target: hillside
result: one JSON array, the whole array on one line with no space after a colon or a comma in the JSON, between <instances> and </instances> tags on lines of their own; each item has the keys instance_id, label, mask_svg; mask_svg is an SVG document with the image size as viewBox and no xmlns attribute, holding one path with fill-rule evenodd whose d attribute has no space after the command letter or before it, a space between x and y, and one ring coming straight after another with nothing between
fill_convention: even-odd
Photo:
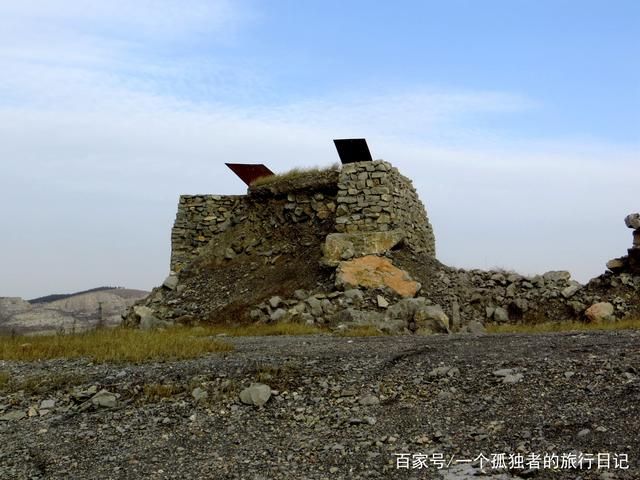
<instances>
[{"instance_id":1,"label":"hillside","mask_svg":"<svg viewBox=\"0 0 640 480\"><path fill-rule=\"evenodd\" d=\"M22 299L13 297L0 297L0 333L7 334L35 334L83 331L94 327L100 322L106 326L118 325L121 321L121 317L132 304L148 295L146 291L117 288L100 287L75 294L51 295L37 299L35 303L28 302ZM57 298L57 300L45 302L46 298Z\"/></svg>"},{"instance_id":2,"label":"hillside","mask_svg":"<svg viewBox=\"0 0 640 480\"><path fill-rule=\"evenodd\" d=\"M84 294L108 290L113 290L121 287L115 287L103 286L73 293L65 294L52 294L40 297L33 299L27 301L32 304L44 303L48 303L59 300L63 300L70 297Z\"/></svg>"}]
</instances>

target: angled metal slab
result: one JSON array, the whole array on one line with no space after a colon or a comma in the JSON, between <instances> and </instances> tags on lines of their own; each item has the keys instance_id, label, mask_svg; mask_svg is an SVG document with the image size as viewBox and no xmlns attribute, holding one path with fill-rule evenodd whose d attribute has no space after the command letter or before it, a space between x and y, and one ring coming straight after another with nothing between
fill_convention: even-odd
<instances>
[{"instance_id":1,"label":"angled metal slab","mask_svg":"<svg viewBox=\"0 0 640 480\"><path fill-rule=\"evenodd\" d=\"M371 161L373 160L365 138L357 138L355 139L335 139L333 140L339 155L342 164L346 164L358 162Z\"/></svg>"},{"instance_id":2,"label":"angled metal slab","mask_svg":"<svg viewBox=\"0 0 640 480\"><path fill-rule=\"evenodd\" d=\"M252 164L230 163L224 163L229 168L249 187L253 182L259 178L275 175L269 168L262 164Z\"/></svg>"}]
</instances>

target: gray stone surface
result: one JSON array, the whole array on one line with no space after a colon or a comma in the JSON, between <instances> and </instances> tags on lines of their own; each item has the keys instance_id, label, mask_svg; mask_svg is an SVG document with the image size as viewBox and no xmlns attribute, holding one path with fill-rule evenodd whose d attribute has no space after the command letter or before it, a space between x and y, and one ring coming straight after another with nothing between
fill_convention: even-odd
<instances>
[{"instance_id":1,"label":"gray stone surface","mask_svg":"<svg viewBox=\"0 0 640 480\"><path fill-rule=\"evenodd\" d=\"M553 282L568 281L571 277L570 272L566 271L549 271L543 274L544 280Z\"/></svg>"},{"instance_id":2,"label":"gray stone surface","mask_svg":"<svg viewBox=\"0 0 640 480\"><path fill-rule=\"evenodd\" d=\"M578 291L581 287L578 285L570 285L562 290L561 293L564 298L571 298L574 294L578 292Z\"/></svg>"},{"instance_id":3,"label":"gray stone surface","mask_svg":"<svg viewBox=\"0 0 640 480\"><path fill-rule=\"evenodd\" d=\"M417 327L417 333L445 333L449 332L449 319L442 309L439 305L426 305L420 307L416 312L414 316L414 321Z\"/></svg>"},{"instance_id":4,"label":"gray stone surface","mask_svg":"<svg viewBox=\"0 0 640 480\"><path fill-rule=\"evenodd\" d=\"M202 401L208 398L208 392L200 387L197 387L192 390L191 394L195 401L198 402Z\"/></svg>"},{"instance_id":5,"label":"gray stone surface","mask_svg":"<svg viewBox=\"0 0 640 480\"><path fill-rule=\"evenodd\" d=\"M160 319L156 316L154 311L149 307L144 306L140 305L133 306L133 313L139 317L139 328L142 330L151 330L159 328L165 328L169 326L170 322Z\"/></svg>"},{"instance_id":6,"label":"gray stone surface","mask_svg":"<svg viewBox=\"0 0 640 480\"><path fill-rule=\"evenodd\" d=\"M27 414L22 410L14 410L0 416L0 421L16 421L21 420L27 417Z\"/></svg>"},{"instance_id":7,"label":"gray stone surface","mask_svg":"<svg viewBox=\"0 0 640 480\"><path fill-rule=\"evenodd\" d=\"M275 296L270 298L269 303L272 308L275 308L279 307L282 301L282 300L279 296Z\"/></svg>"},{"instance_id":8,"label":"gray stone surface","mask_svg":"<svg viewBox=\"0 0 640 480\"><path fill-rule=\"evenodd\" d=\"M245 404L249 405L253 405L259 407L263 406L271 397L271 389L268 385L260 383L255 383L241 391L240 396L240 400Z\"/></svg>"},{"instance_id":9,"label":"gray stone surface","mask_svg":"<svg viewBox=\"0 0 640 480\"><path fill-rule=\"evenodd\" d=\"M103 389L94 395L91 399L91 403L97 407L108 408L115 408L118 404L116 395L112 393L105 389Z\"/></svg>"},{"instance_id":10,"label":"gray stone surface","mask_svg":"<svg viewBox=\"0 0 640 480\"><path fill-rule=\"evenodd\" d=\"M358 401L360 405L367 406L379 405L380 401L378 397L372 394L366 394L362 396L361 396Z\"/></svg>"},{"instance_id":11,"label":"gray stone surface","mask_svg":"<svg viewBox=\"0 0 640 480\"><path fill-rule=\"evenodd\" d=\"M178 277L177 275L173 274L169 275L163 282L163 286L171 290L175 290L177 287L179 282Z\"/></svg>"},{"instance_id":12,"label":"gray stone surface","mask_svg":"<svg viewBox=\"0 0 640 480\"><path fill-rule=\"evenodd\" d=\"M287 314L287 311L281 308L277 309L271 313L270 318L271 321L276 322L281 320L285 318Z\"/></svg>"},{"instance_id":13,"label":"gray stone surface","mask_svg":"<svg viewBox=\"0 0 640 480\"><path fill-rule=\"evenodd\" d=\"M509 317L508 313L506 309L502 307L496 307L493 314L493 319L497 322L501 323L505 323L509 321Z\"/></svg>"}]
</instances>

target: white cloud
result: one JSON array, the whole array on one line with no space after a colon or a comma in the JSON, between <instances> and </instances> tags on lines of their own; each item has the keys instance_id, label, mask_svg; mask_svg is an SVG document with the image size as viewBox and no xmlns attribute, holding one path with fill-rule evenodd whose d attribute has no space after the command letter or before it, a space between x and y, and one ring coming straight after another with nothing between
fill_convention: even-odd
<instances>
[{"instance_id":1,"label":"white cloud","mask_svg":"<svg viewBox=\"0 0 640 480\"><path fill-rule=\"evenodd\" d=\"M100 36L102 32L105 38L124 32L129 36L133 35L139 38L152 37L165 40L195 34L227 31L245 12L239 8L239 3L228 0L137 0L133 2L125 0L46 0L24 0L20 2L8 2L2 5L2 11L6 24L15 26L14 31L18 31L18 26L39 27L22 29L37 38L38 33L44 31L57 31L62 33L64 27L80 32L84 32L93 37Z\"/></svg>"}]
</instances>

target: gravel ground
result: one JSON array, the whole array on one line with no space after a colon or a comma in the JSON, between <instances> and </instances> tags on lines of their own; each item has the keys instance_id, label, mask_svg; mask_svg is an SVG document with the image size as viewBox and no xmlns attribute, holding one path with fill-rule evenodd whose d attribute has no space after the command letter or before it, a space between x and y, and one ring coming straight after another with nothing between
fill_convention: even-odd
<instances>
[{"instance_id":1,"label":"gravel ground","mask_svg":"<svg viewBox=\"0 0 640 480\"><path fill-rule=\"evenodd\" d=\"M406 479L512 478L557 479L640 479L640 331L569 333L571 334L344 338L334 336L237 338L224 339L236 345L233 352L194 360L140 365L95 365L80 361L49 361L35 364L0 362L0 372L5 372L4 386L0 386L0 479L10 479ZM254 382L270 386L253 398L262 407L241 402L240 393Z\"/></svg>"}]
</instances>

